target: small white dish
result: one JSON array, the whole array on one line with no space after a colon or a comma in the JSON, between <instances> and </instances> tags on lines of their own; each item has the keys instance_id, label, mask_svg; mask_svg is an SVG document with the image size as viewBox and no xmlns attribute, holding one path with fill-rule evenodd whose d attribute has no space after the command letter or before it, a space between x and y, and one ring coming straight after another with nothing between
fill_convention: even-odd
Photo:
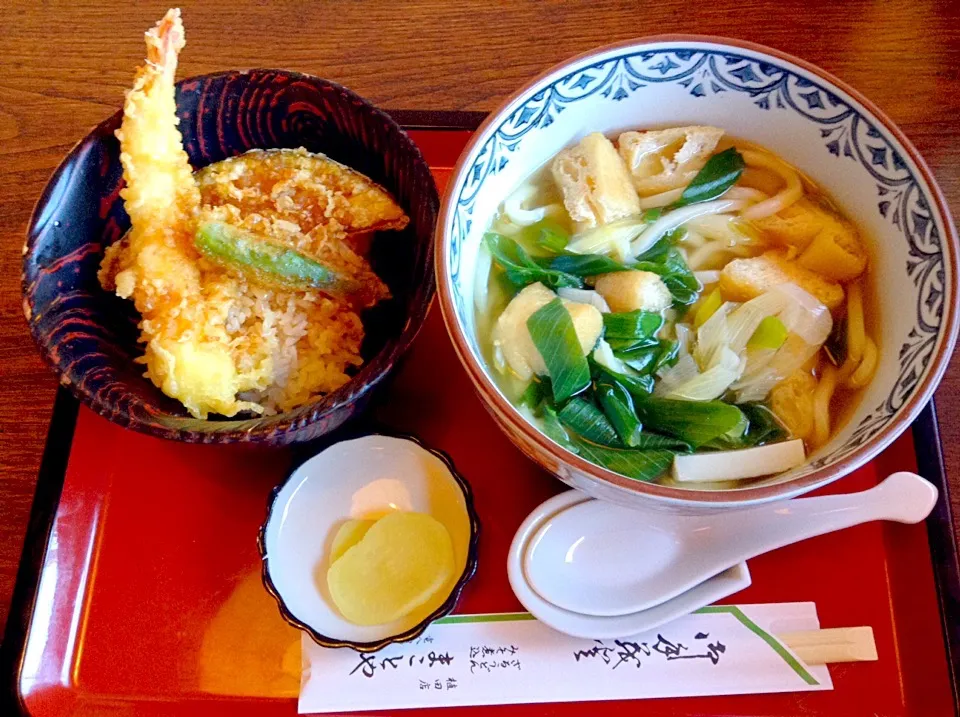
<instances>
[{"instance_id":1,"label":"small white dish","mask_svg":"<svg viewBox=\"0 0 960 717\"><path fill-rule=\"evenodd\" d=\"M316 642L327 647L349 646L368 652L391 642L414 639L431 621L451 611L463 587L475 571L478 524L469 487L444 454L427 449L413 439L379 435L370 435L334 444L302 464L275 491L259 539L265 585L276 598L285 620L309 633ZM442 523L451 535L457 569L448 590L442 591L436 599L406 617L384 626L358 626L343 619L330 597L326 580L331 540L342 522L352 518L377 518L396 510L428 513Z\"/></svg>"},{"instance_id":2,"label":"small white dish","mask_svg":"<svg viewBox=\"0 0 960 717\"><path fill-rule=\"evenodd\" d=\"M650 630L742 590L752 583L746 563L740 563L704 581L690 590L647 610L617 616L603 617L578 613L558 607L541 596L530 585L522 568L531 537L543 526L567 510L586 503L597 502L577 491L568 491L546 501L528 516L516 534L508 556L508 576L512 589L523 606L540 621L565 634L588 639L603 639L627 637Z\"/></svg>"},{"instance_id":3,"label":"small white dish","mask_svg":"<svg viewBox=\"0 0 960 717\"><path fill-rule=\"evenodd\" d=\"M915 523L927 518L939 495L935 487L914 473L897 472L867 491L782 501L733 512L708 514L676 515L660 510L643 510L592 500L570 504L537 523L522 552L523 576L535 593L559 608L576 614L609 617L638 613L683 596L709 579L757 555L815 536L875 520Z\"/></svg>"}]
</instances>

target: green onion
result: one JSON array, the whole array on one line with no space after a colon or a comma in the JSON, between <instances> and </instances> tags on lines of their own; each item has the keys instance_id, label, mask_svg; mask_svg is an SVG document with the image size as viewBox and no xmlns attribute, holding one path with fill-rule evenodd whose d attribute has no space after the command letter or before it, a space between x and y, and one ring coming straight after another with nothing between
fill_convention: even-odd
<instances>
[{"instance_id":1,"label":"green onion","mask_svg":"<svg viewBox=\"0 0 960 717\"><path fill-rule=\"evenodd\" d=\"M566 273L580 277L596 276L603 274L629 270L629 267L607 256L594 254L566 254L546 260L540 260L545 268Z\"/></svg>"},{"instance_id":2,"label":"green onion","mask_svg":"<svg viewBox=\"0 0 960 717\"><path fill-rule=\"evenodd\" d=\"M617 313L604 313L603 318L606 339L634 340L648 339L656 334L663 325L663 318L660 314L638 310L637 311Z\"/></svg>"},{"instance_id":3,"label":"green onion","mask_svg":"<svg viewBox=\"0 0 960 717\"><path fill-rule=\"evenodd\" d=\"M558 404L562 404L572 396L586 388L590 382L590 372L586 357L584 355L571 317L559 298L555 298L532 314L527 321L527 326L534 344L544 361L551 380L554 399Z\"/></svg>"},{"instance_id":4,"label":"green onion","mask_svg":"<svg viewBox=\"0 0 960 717\"><path fill-rule=\"evenodd\" d=\"M536 410L547 394L550 390L546 381L539 380L536 376L528 385L518 400L518 405L525 405L534 410Z\"/></svg>"},{"instance_id":5,"label":"green onion","mask_svg":"<svg viewBox=\"0 0 960 717\"><path fill-rule=\"evenodd\" d=\"M712 200L722 195L735 184L740 177L746 165L742 155L733 146L711 157L682 193L681 198L669 205L668 210L696 203Z\"/></svg>"},{"instance_id":6,"label":"green onion","mask_svg":"<svg viewBox=\"0 0 960 717\"><path fill-rule=\"evenodd\" d=\"M614 350L614 355L623 361L632 369L642 374L654 374L662 368L676 363L679 353L679 342L663 339L648 339L639 341L632 345L628 343L620 348ZM612 347L615 340L608 340Z\"/></svg>"},{"instance_id":7,"label":"green onion","mask_svg":"<svg viewBox=\"0 0 960 717\"><path fill-rule=\"evenodd\" d=\"M747 343L747 348L756 349L778 349L783 345L787 338L788 332L782 321L776 316L771 315L763 318L750 338Z\"/></svg>"},{"instance_id":8,"label":"green onion","mask_svg":"<svg viewBox=\"0 0 960 717\"><path fill-rule=\"evenodd\" d=\"M660 340L652 336L636 339L625 339L610 337L606 339L611 347L615 354L625 355L638 353L652 348L659 347Z\"/></svg>"},{"instance_id":9,"label":"green onion","mask_svg":"<svg viewBox=\"0 0 960 717\"><path fill-rule=\"evenodd\" d=\"M558 413L559 420L568 428L591 442L609 446L616 446L621 444L614 427L604 414L590 402L581 398L574 397L565 404Z\"/></svg>"},{"instance_id":10,"label":"green onion","mask_svg":"<svg viewBox=\"0 0 960 717\"><path fill-rule=\"evenodd\" d=\"M502 268L509 282L516 288L521 288L536 282L540 282L553 289L564 287L583 288L583 282L579 277L566 273L546 268L532 259L523 247L512 239L496 233L486 233L484 237L484 241L495 263Z\"/></svg>"},{"instance_id":11,"label":"green onion","mask_svg":"<svg viewBox=\"0 0 960 717\"><path fill-rule=\"evenodd\" d=\"M579 448L579 454L586 459L607 469L633 479L643 481L652 481L659 477L669 469L672 464L675 455L674 451L663 449L639 450L615 448L593 444L583 441L576 441L575 445Z\"/></svg>"},{"instance_id":12,"label":"green onion","mask_svg":"<svg viewBox=\"0 0 960 717\"><path fill-rule=\"evenodd\" d=\"M616 382L623 386L633 397L646 398L654 389L654 380L652 376L647 375L629 376L610 369L598 363L591 358L589 362L592 375L597 382Z\"/></svg>"},{"instance_id":13,"label":"green onion","mask_svg":"<svg viewBox=\"0 0 960 717\"><path fill-rule=\"evenodd\" d=\"M663 215L664 209L663 207L656 207L654 208L648 209L643 212L642 217L643 221L647 223L652 223L659 219Z\"/></svg>"},{"instance_id":14,"label":"green onion","mask_svg":"<svg viewBox=\"0 0 960 717\"><path fill-rule=\"evenodd\" d=\"M623 444L629 447L638 447L640 440L642 425L633 408L633 401L628 391L620 384L616 382L603 382L597 384L595 388L595 394L604 412L619 436Z\"/></svg>"},{"instance_id":15,"label":"green onion","mask_svg":"<svg viewBox=\"0 0 960 717\"><path fill-rule=\"evenodd\" d=\"M749 421L749 426L743 435L741 443L745 447L757 446L784 441L788 436L788 432L768 407L759 403L746 403L739 406Z\"/></svg>"},{"instance_id":16,"label":"green onion","mask_svg":"<svg viewBox=\"0 0 960 717\"><path fill-rule=\"evenodd\" d=\"M680 344L679 341L662 339L659 343L659 348L660 352L656 362L653 368L654 373L658 371L662 368L675 365L679 357Z\"/></svg>"},{"instance_id":17,"label":"green onion","mask_svg":"<svg viewBox=\"0 0 960 717\"><path fill-rule=\"evenodd\" d=\"M564 252L569 241L570 237L557 223L545 221L534 226L539 228L539 234L536 240L536 245L557 255Z\"/></svg>"},{"instance_id":18,"label":"green onion","mask_svg":"<svg viewBox=\"0 0 960 717\"><path fill-rule=\"evenodd\" d=\"M674 247L668 247L659 260L644 260L637 263L632 268L652 272L658 274L672 294L676 305L690 305L696 301L702 288L699 282L687 264L679 250ZM657 244L652 248L657 250Z\"/></svg>"},{"instance_id":19,"label":"green onion","mask_svg":"<svg viewBox=\"0 0 960 717\"><path fill-rule=\"evenodd\" d=\"M554 441L574 453L579 453L577 446L573 443L569 434L561 423L555 410L552 406L545 403L542 404L540 413L541 423L545 434Z\"/></svg>"},{"instance_id":20,"label":"green onion","mask_svg":"<svg viewBox=\"0 0 960 717\"><path fill-rule=\"evenodd\" d=\"M680 228L665 235L646 251L637 257L637 262L645 262L662 263L665 259L669 250L684 236L686 229Z\"/></svg>"},{"instance_id":21,"label":"green onion","mask_svg":"<svg viewBox=\"0 0 960 717\"><path fill-rule=\"evenodd\" d=\"M664 436L647 430L644 430L640 435L636 448L645 450L648 449L667 449L681 453L688 453L692 451L690 444L677 438Z\"/></svg>"},{"instance_id":22,"label":"green onion","mask_svg":"<svg viewBox=\"0 0 960 717\"><path fill-rule=\"evenodd\" d=\"M722 306L723 300L719 288L716 288L701 301L694 315L694 328L698 329Z\"/></svg>"},{"instance_id":23,"label":"green onion","mask_svg":"<svg viewBox=\"0 0 960 717\"><path fill-rule=\"evenodd\" d=\"M194 237L195 246L206 257L218 263L226 264L269 282L295 288L314 288L336 293L350 294L360 289L355 282L345 279L329 268L299 252L275 244L254 234L223 223L210 222L200 225Z\"/></svg>"},{"instance_id":24,"label":"green onion","mask_svg":"<svg viewBox=\"0 0 960 717\"><path fill-rule=\"evenodd\" d=\"M735 406L719 401L696 401L678 400L649 397L638 397L634 394L637 413L646 425L658 431L677 437L696 448L722 437L742 436L748 427L748 422L742 411Z\"/></svg>"}]
</instances>

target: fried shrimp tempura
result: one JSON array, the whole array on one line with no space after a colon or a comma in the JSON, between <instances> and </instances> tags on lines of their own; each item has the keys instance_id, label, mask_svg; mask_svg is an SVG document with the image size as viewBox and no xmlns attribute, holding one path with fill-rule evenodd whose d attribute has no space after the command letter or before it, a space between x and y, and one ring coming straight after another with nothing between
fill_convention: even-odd
<instances>
[{"instance_id":1,"label":"fried shrimp tempura","mask_svg":"<svg viewBox=\"0 0 960 717\"><path fill-rule=\"evenodd\" d=\"M374 272L359 245L361 237L376 231L404 228L409 220L388 192L362 175L306 150L258 150L214 164L195 176L178 130L174 84L178 54L185 44L179 10L172 10L146 35L147 61L136 73L133 88L126 94L121 127L117 132L126 187L120 192L132 223L128 235L106 250L99 274L102 287L132 301L143 318L140 324L147 378L199 419L214 413L230 417L242 412L266 413L291 410L344 385L362 362L363 324L357 312L391 296L388 287ZM317 262L345 280L325 288L265 280L263 268L236 264L243 253L220 255L220 261L198 250L196 242L200 223L214 221L250 231L257 240L301 253L303 266ZM350 296L331 287L352 286Z\"/></svg>"},{"instance_id":2,"label":"fried shrimp tempura","mask_svg":"<svg viewBox=\"0 0 960 717\"><path fill-rule=\"evenodd\" d=\"M148 377L166 394L182 402L193 415L204 418L210 410L232 416L239 410L258 408L255 404L236 402L236 369L227 347L203 335L203 321L197 321L202 280L193 239L200 202L200 194L177 125L174 85L178 54L186 43L179 10L171 9L157 25L146 33L147 63L138 69L132 89L127 93L121 127L116 134L121 144L121 160L126 187L120 192L133 226L124 240L108 248L101 267L100 282L106 288L113 288L121 298L132 298L142 318L141 326Z\"/></svg>"}]
</instances>

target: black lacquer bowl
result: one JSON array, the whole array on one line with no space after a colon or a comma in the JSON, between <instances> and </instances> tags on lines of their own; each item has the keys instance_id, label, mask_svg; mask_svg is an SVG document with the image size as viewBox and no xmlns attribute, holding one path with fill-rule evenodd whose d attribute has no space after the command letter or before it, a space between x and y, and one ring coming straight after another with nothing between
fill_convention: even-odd
<instances>
[{"instance_id":1,"label":"black lacquer bowl","mask_svg":"<svg viewBox=\"0 0 960 717\"><path fill-rule=\"evenodd\" d=\"M143 376L143 366L133 361L142 354L133 304L102 290L96 276L105 246L120 238L130 225L118 192L123 185L119 141L113 136L121 121L120 112L98 126L72 150L55 172L36 207L28 228L23 267L23 308L33 336L46 359L72 393L98 413L119 424L160 437L193 442L222 443L244 441L283 444L316 438L334 429L361 411L413 340L426 315L434 290L432 237L438 209L438 197L431 173L414 142L390 117L344 87L319 78L287 71L253 70L225 72L182 80L177 86L177 109L185 147L195 169L255 148L303 148L322 153L369 176L390 191L412 220L403 232L391 232L375 237L370 261L389 286L394 298L365 313L364 365L346 386L289 413L244 420L196 420Z\"/></svg>"}]
</instances>

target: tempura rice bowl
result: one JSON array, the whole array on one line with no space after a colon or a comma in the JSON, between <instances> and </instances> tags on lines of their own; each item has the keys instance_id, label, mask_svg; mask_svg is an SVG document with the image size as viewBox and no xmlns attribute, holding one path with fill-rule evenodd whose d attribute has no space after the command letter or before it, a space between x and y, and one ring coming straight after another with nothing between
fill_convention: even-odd
<instances>
[{"instance_id":1,"label":"tempura rice bowl","mask_svg":"<svg viewBox=\"0 0 960 717\"><path fill-rule=\"evenodd\" d=\"M394 298L363 314L362 364L345 385L286 412L278 399L276 415L205 420L191 417L179 402L166 396L144 376L137 326L139 319L131 304L102 290L96 277L104 246L119 240L130 226L119 193L122 183L118 144L114 134L122 119L119 111L82 139L56 170L37 205L26 236L23 279L24 311L33 337L65 387L96 412L121 425L162 438L205 443L260 442L283 444L312 439L330 432L363 410L412 342L424 320L433 294L432 235L439 201L430 171L413 141L390 117L341 85L304 74L277 70L227 71L177 82L177 109L184 146L195 169L254 149L295 148L321 153L365 175L389 191L411 219L405 230L374 237L370 261ZM298 309L289 307L274 318L281 324ZM296 393L296 376L288 381L288 394Z\"/></svg>"},{"instance_id":2,"label":"tempura rice bowl","mask_svg":"<svg viewBox=\"0 0 960 717\"><path fill-rule=\"evenodd\" d=\"M596 497L626 504L641 502L695 508L745 505L798 495L839 478L868 461L904 431L930 398L951 356L957 333L958 233L928 167L899 129L866 99L840 81L801 60L750 43L691 36L661 36L601 48L558 65L517 92L487 119L461 156L443 200L436 235L438 286L444 317L455 348L484 403L500 426L524 453L565 482ZM492 215L508 193L560 150L596 130L609 135L625 130L696 124L723 127L734 136L763 145L803 171L828 192L867 236L873 251L867 285L877 319L881 359L876 374L840 430L800 468L742 487L718 491L671 487L635 481L585 461L547 438L507 400L486 367L478 342L473 308L480 242Z\"/></svg>"}]
</instances>

